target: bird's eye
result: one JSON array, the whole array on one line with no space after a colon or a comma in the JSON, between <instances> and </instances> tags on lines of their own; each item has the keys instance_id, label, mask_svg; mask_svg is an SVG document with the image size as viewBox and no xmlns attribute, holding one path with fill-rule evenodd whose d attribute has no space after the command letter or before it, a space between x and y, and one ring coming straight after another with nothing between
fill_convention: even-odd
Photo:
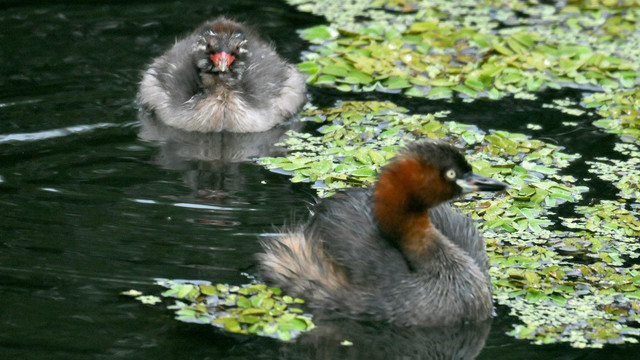
<instances>
[{"instance_id":1,"label":"bird's eye","mask_svg":"<svg viewBox=\"0 0 640 360\"><path fill-rule=\"evenodd\" d=\"M445 174L445 175L448 179L452 180L456 178L456 174L455 170L451 169L449 169Z\"/></svg>"}]
</instances>

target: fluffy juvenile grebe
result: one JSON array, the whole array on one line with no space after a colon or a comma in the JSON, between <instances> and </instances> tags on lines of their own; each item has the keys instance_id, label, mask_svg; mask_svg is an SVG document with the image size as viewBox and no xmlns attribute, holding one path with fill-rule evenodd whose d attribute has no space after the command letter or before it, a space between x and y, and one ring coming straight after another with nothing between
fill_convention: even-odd
<instances>
[{"instance_id":1,"label":"fluffy juvenile grebe","mask_svg":"<svg viewBox=\"0 0 640 360\"><path fill-rule=\"evenodd\" d=\"M492 313L491 285L488 273L488 262L484 242L470 219L451 207L447 202L465 193L473 191L497 191L506 189L507 184L474 174L462 154L452 146L442 142L422 141L411 144L382 169L377 184L371 189L352 189L322 200L315 206L311 219L301 227L262 241L265 252L258 255L261 273L266 280L285 289L291 294L308 299L312 306L328 307L352 314L403 325L438 326L488 319Z\"/></svg>"},{"instance_id":2,"label":"fluffy juvenile grebe","mask_svg":"<svg viewBox=\"0 0 640 360\"><path fill-rule=\"evenodd\" d=\"M198 27L191 35L178 42L163 55L156 59L145 73L140 85L138 100L142 106L154 112L159 119L171 126L189 131L208 132L228 131L233 132L258 132L267 130L297 113L305 101L306 91L304 78L296 68L279 57L273 48L245 25L223 18L219 18Z\"/></svg>"}]
</instances>

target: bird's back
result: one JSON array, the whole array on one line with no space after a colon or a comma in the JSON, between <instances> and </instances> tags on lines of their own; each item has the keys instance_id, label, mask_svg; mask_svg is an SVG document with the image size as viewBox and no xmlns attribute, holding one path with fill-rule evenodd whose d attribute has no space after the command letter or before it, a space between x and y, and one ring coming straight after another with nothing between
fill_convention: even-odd
<instances>
[{"instance_id":1,"label":"bird's back","mask_svg":"<svg viewBox=\"0 0 640 360\"><path fill-rule=\"evenodd\" d=\"M406 261L398 248L381 234L373 214L371 195L371 190L365 189L350 189L320 201L315 207L313 216L305 228L305 237L311 241L320 243L324 253L343 269L347 278L352 286L359 287L384 287L385 283L395 281L394 279L408 274L410 270Z\"/></svg>"},{"instance_id":2,"label":"bird's back","mask_svg":"<svg viewBox=\"0 0 640 360\"><path fill-rule=\"evenodd\" d=\"M355 284L372 284L388 277L390 281L397 281L398 277L410 271L409 265L399 249L381 233L374 216L372 206L372 191L368 189L350 189L320 201L314 209L314 215L305 228L305 234L308 239L320 242L326 254L335 260L337 264L345 268L348 278ZM463 214L449 203L444 203L428 211L432 225L453 243L468 254L484 272L488 269L488 258L486 254L484 241L478 232L471 218Z\"/></svg>"}]
</instances>

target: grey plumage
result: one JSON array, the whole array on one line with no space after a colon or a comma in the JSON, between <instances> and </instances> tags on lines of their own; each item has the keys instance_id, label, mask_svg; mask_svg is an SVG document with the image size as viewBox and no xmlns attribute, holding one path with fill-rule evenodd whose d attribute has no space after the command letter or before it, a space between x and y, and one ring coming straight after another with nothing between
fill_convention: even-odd
<instances>
[{"instance_id":1,"label":"grey plumage","mask_svg":"<svg viewBox=\"0 0 640 360\"><path fill-rule=\"evenodd\" d=\"M139 89L138 100L141 105L151 111L162 121L171 126L189 131L210 132L218 131L247 132L264 131L289 118L299 111L305 101L306 91L304 78L296 68L281 58L270 44L264 41L246 25L223 18L219 18L213 21L206 22L185 38L179 41L163 55L155 59L143 76ZM211 56L216 52L227 52L232 58L228 68L221 69L214 66Z\"/></svg>"},{"instance_id":2,"label":"grey plumage","mask_svg":"<svg viewBox=\"0 0 640 360\"><path fill-rule=\"evenodd\" d=\"M410 194L406 202L400 202L400 220L427 213L431 226L416 229L411 219L408 224L397 223L399 232L384 231L380 222L380 212L376 211L376 186L372 189L349 189L321 201L314 207L312 217L305 225L297 229L285 230L281 236L262 240L265 252L258 256L262 276L267 280L298 296L308 299L311 305L333 308L351 315L389 321L396 324L430 326L449 325L469 321L475 322L490 318L492 312L491 287L484 241L476 229L471 219L452 208L449 202L430 204L431 199L440 199L441 194L433 194L428 199L419 194ZM455 181L466 176L470 169L464 158L449 146L441 143L427 144L423 143L409 147L383 169L380 178L387 176L408 158L433 167L430 174L421 180L420 174L407 174L407 178L418 175L416 181L431 181L434 177L451 188L451 198L463 193ZM503 183L494 181L485 186L506 187ZM427 182L420 189L428 192L431 186ZM458 175L451 174L448 170L454 170Z\"/></svg>"}]
</instances>

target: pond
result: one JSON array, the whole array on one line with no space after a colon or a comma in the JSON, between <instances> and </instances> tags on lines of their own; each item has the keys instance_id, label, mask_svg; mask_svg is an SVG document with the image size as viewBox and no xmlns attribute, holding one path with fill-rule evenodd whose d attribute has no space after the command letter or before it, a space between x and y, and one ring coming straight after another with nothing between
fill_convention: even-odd
<instances>
[{"instance_id":1,"label":"pond","mask_svg":"<svg viewBox=\"0 0 640 360\"><path fill-rule=\"evenodd\" d=\"M310 45L296 31L327 22L323 18L297 10L281 1L86 1L81 3L25 1L4 1L0 6L1 47L0 110L0 359L161 359L392 358L396 355L431 358L426 349L442 347L452 357L451 344L435 344L434 334L391 331L383 325L331 322L322 331L330 335L287 343L271 339L230 335L211 327L177 322L168 310L143 305L118 293L130 289L158 293L154 278L200 279L240 285L257 272L253 255L260 250L257 238L296 218L304 218L316 192L306 183L292 183L288 176L269 171L248 158L278 155L280 150L264 145L245 154L229 154L229 147L204 157L188 146L141 140L135 96L143 69L175 40L203 21L223 13L257 25L285 58L297 63ZM309 99L317 107L332 106L339 100L390 100L417 114L449 110L451 119L481 128L533 133L526 124L538 124L543 128L534 136L582 156L566 172L578 178L593 178L585 198L615 198L617 189L587 173L586 162L601 156L617 156L612 150L618 138L591 125L594 118L582 117L576 127L555 126L565 114L539 105L557 99L580 100L581 92L569 89L546 90L534 101L506 98L499 101L436 101L384 93L346 93L329 88L311 86ZM480 359L633 358L640 349L636 344L607 345L602 349L578 349L562 344L540 346L506 335L516 321L506 306L497 306L497 314L488 331L487 341L469 345ZM284 137L284 128L265 135L262 140L230 136L204 139L222 144L273 143ZM330 336L332 331L347 333L360 341L347 348ZM292 124L298 132L315 132L316 125ZM570 214L573 208L560 206L557 212Z\"/></svg>"}]
</instances>

